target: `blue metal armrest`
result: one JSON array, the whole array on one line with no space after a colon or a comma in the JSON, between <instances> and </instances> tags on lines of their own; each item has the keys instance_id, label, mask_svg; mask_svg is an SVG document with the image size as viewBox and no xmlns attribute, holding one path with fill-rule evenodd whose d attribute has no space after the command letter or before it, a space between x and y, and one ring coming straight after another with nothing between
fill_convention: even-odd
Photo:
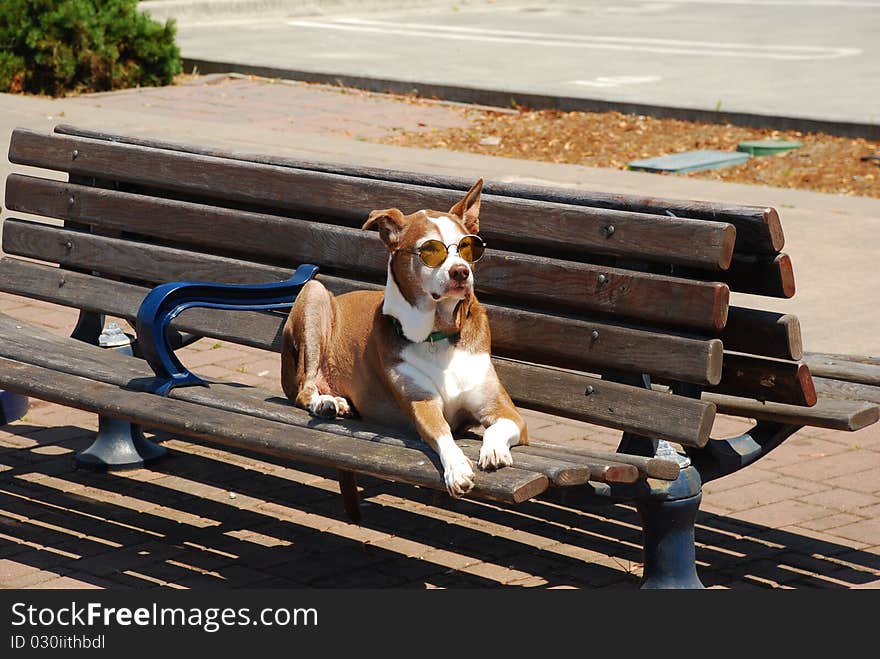
<instances>
[{"instance_id":1,"label":"blue metal armrest","mask_svg":"<svg viewBox=\"0 0 880 659\"><path fill-rule=\"evenodd\" d=\"M250 285L239 285L204 282L171 282L157 286L144 298L137 315L136 326L137 338L140 351L157 376L157 381L151 388L151 392L166 396L174 387L198 385L208 386L203 380L189 371L177 358L169 344L167 330L172 320L185 310L194 307L234 310L269 310L290 308L302 287L318 273L318 266L305 264L298 267L292 277L284 281L266 284Z\"/></svg>"}]
</instances>

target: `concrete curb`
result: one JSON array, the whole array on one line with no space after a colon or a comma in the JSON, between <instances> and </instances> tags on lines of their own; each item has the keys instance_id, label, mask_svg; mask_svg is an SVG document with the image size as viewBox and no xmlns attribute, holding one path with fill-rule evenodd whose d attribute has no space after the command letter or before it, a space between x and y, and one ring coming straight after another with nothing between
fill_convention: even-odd
<instances>
[{"instance_id":1,"label":"concrete curb","mask_svg":"<svg viewBox=\"0 0 880 659\"><path fill-rule=\"evenodd\" d=\"M138 10L149 12L153 19L162 20L173 18L181 22L193 20L215 19L219 17L250 17L259 16L264 19L267 15L310 16L364 9L364 5L368 4L371 11L386 11L419 8L438 5L436 0L370 0L366 3L362 0L141 0L138 4Z\"/></svg>"},{"instance_id":2,"label":"concrete curb","mask_svg":"<svg viewBox=\"0 0 880 659\"><path fill-rule=\"evenodd\" d=\"M481 89L464 86L358 76L208 60L183 57L184 71L197 70L200 74L223 73L237 73L345 86L375 92L388 92L402 94L414 93L418 96L456 102L506 108L515 104L535 109L556 109L566 111L616 111L626 114L638 114L661 118L669 118L719 124L730 124L747 127L824 133L846 137L859 137L871 140L880 140L880 124L857 123L800 117L788 117L739 112L724 112L705 109L610 101L576 97L553 96L508 90Z\"/></svg>"}]
</instances>

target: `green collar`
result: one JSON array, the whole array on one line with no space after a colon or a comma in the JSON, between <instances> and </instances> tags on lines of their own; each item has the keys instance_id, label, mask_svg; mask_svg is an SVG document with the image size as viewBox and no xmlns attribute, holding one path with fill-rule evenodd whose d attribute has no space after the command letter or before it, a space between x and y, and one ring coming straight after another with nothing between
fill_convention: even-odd
<instances>
[{"instance_id":1,"label":"green collar","mask_svg":"<svg viewBox=\"0 0 880 659\"><path fill-rule=\"evenodd\" d=\"M428 342L432 343L443 340L457 338L461 332L449 333L438 331L437 332L433 332L425 339L421 342ZM392 316L386 316L398 335L409 340L405 335L401 324L399 320Z\"/></svg>"}]
</instances>

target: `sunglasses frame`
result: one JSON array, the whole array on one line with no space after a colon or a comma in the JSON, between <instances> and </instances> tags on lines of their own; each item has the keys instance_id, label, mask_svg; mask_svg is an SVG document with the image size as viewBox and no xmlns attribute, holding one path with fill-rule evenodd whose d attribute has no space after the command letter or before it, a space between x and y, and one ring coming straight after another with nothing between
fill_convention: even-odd
<instances>
[{"instance_id":1,"label":"sunglasses frame","mask_svg":"<svg viewBox=\"0 0 880 659\"><path fill-rule=\"evenodd\" d=\"M465 261L471 264L475 263L481 260L485 254L485 249L487 244L481 237L476 234L468 234L463 236L457 243L446 245L440 240L436 239L431 239L426 241L418 248L410 250L405 250L409 253L419 256L420 261L427 267L432 268L439 268L446 260L449 256L451 247L456 247L457 253L461 257L460 245L466 238L475 238L482 245L483 250L479 257L472 261L470 261L461 256ZM436 265L431 265L426 262L422 256L422 247L430 242L439 243L445 250L445 254L440 262Z\"/></svg>"}]
</instances>

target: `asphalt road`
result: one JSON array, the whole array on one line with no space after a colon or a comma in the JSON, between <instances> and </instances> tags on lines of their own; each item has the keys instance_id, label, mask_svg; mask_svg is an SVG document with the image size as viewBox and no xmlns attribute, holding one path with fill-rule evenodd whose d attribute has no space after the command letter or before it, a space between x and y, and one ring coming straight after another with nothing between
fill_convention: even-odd
<instances>
[{"instance_id":1,"label":"asphalt road","mask_svg":"<svg viewBox=\"0 0 880 659\"><path fill-rule=\"evenodd\" d=\"M387 12L372 9L368 1L343 13L271 16L255 11L233 17L182 17L178 30L182 53L188 58L336 74L510 91L636 103L876 124L880 123L880 0L705 0L538 3L499 2L433 3L432 7Z\"/></svg>"}]
</instances>

